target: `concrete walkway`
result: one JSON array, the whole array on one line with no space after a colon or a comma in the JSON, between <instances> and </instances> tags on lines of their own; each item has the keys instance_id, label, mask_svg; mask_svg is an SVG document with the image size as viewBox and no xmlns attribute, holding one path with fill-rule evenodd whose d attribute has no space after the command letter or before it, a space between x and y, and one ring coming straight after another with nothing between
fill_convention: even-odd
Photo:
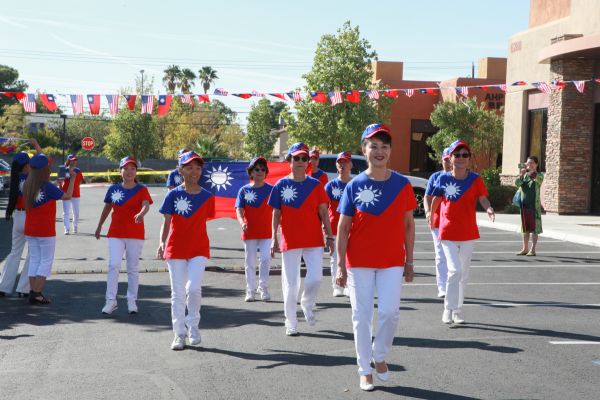
<instances>
[{"instance_id":1,"label":"concrete walkway","mask_svg":"<svg viewBox=\"0 0 600 400\"><path fill-rule=\"evenodd\" d=\"M541 236L575 243L600 247L600 216L584 215L568 216L570 215L543 215L542 220L543 232ZM520 217L518 214L497 214L495 222L492 223L484 212L479 212L477 215L477 221L479 226L486 227L515 232L521 232Z\"/></svg>"}]
</instances>

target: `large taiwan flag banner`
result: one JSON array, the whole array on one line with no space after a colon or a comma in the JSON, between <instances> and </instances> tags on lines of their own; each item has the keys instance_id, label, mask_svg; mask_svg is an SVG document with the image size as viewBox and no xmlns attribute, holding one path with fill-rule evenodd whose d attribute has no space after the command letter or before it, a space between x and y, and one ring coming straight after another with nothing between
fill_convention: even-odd
<instances>
[{"instance_id":1,"label":"large taiwan flag banner","mask_svg":"<svg viewBox=\"0 0 600 400\"><path fill-rule=\"evenodd\" d=\"M236 198L240 188L251 182L246 170L250 162L230 161L211 161L204 164L200 181L201 186L211 192L215 197L215 218L236 218L235 205ZM275 184L278 180L290 174L290 167L288 163L284 162L270 162L267 164L269 172L265 181L271 185Z\"/></svg>"}]
</instances>

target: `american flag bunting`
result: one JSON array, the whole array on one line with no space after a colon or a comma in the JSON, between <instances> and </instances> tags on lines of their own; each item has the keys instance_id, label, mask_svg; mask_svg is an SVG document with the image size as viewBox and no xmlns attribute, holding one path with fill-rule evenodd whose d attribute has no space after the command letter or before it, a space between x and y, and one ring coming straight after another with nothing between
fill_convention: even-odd
<instances>
[{"instance_id":1,"label":"american flag bunting","mask_svg":"<svg viewBox=\"0 0 600 400\"><path fill-rule=\"evenodd\" d=\"M106 97L109 107L110 114L114 116L114 115L118 114L119 108L119 96L117 95L106 95Z\"/></svg>"},{"instance_id":2,"label":"american flag bunting","mask_svg":"<svg viewBox=\"0 0 600 400\"><path fill-rule=\"evenodd\" d=\"M368 90L367 92L367 96L371 99L375 99L373 100L379 99L379 91L377 90Z\"/></svg>"},{"instance_id":3,"label":"american flag bunting","mask_svg":"<svg viewBox=\"0 0 600 400\"><path fill-rule=\"evenodd\" d=\"M333 91L335 92L330 92L328 93L332 106L338 104L342 103L343 101L341 92L337 91Z\"/></svg>"},{"instance_id":4,"label":"american flag bunting","mask_svg":"<svg viewBox=\"0 0 600 400\"><path fill-rule=\"evenodd\" d=\"M27 93L23 98L22 96L21 102L25 111L28 112L35 112L37 111L37 107L36 103L35 94Z\"/></svg>"},{"instance_id":5,"label":"american flag bunting","mask_svg":"<svg viewBox=\"0 0 600 400\"><path fill-rule=\"evenodd\" d=\"M154 95L142 95L141 98L141 104L142 102L141 109L141 113L151 114L153 113L154 105L154 99L155 101Z\"/></svg>"},{"instance_id":6,"label":"american flag bunting","mask_svg":"<svg viewBox=\"0 0 600 400\"><path fill-rule=\"evenodd\" d=\"M83 95L70 95L70 97L73 113L75 115L83 113Z\"/></svg>"},{"instance_id":7,"label":"american flag bunting","mask_svg":"<svg viewBox=\"0 0 600 400\"><path fill-rule=\"evenodd\" d=\"M580 80L582 81L573 81L574 86L575 86L579 93L583 93L585 88L585 85L586 81L584 80Z\"/></svg>"}]
</instances>

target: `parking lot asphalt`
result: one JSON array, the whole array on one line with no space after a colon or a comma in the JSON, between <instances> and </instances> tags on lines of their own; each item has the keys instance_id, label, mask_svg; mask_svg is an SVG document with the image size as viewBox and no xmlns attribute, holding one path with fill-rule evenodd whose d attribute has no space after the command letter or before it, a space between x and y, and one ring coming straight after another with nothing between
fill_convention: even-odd
<instances>
[{"instance_id":1,"label":"parking lot asphalt","mask_svg":"<svg viewBox=\"0 0 600 400\"><path fill-rule=\"evenodd\" d=\"M276 272L281 258L273 259L274 273L269 282L273 299L269 302L244 303L243 250L236 221L223 219L209 222L212 256L203 291L202 344L179 352L171 352L170 291L165 262L154 259L161 216L156 212L165 193L160 187L150 189L155 203L146 220L148 236L142 257L142 269L155 272L141 274L139 314L128 315L124 298L120 299L119 308L111 317L100 314L104 299L106 261L108 253L106 239L96 241L92 236L100 213L105 188L83 189L80 235L58 236L54 274L47 283L47 293L54 301L49 307L30 306L22 299L11 297L0 299L0 394L7 399L53 399L76 398L180 399L195 398L226 399L359 399L363 398L470 399L597 399L600 364L600 252L598 248L541 237L536 257L519 257L520 234L484 227L475 249L465 304L466 325L448 326L441 323L442 301L436 298L434 262L430 233L422 219L417 220L415 256L416 280L403 288L401 319L389 361L392 377L388 383L378 382L374 394L359 391L348 299L332 297L327 271L328 259L324 257L324 276L317 302L317 326L299 323L299 338L284 336L281 282ZM0 221L0 259L6 258L10 224ZM119 291L124 296L127 277L122 273ZM57 232L61 233L61 216L57 217Z\"/></svg>"}]
</instances>

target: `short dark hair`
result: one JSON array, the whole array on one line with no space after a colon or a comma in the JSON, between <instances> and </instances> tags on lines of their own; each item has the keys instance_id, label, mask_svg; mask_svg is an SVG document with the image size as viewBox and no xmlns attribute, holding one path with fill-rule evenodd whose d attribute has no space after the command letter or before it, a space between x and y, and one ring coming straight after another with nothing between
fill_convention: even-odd
<instances>
[{"instance_id":1,"label":"short dark hair","mask_svg":"<svg viewBox=\"0 0 600 400\"><path fill-rule=\"evenodd\" d=\"M536 172L539 171L540 166L539 165L538 157L532 155L527 157L527 159L529 159L535 162L536 164Z\"/></svg>"},{"instance_id":2,"label":"short dark hair","mask_svg":"<svg viewBox=\"0 0 600 400\"><path fill-rule=\"evenodd\" d=\"M391 146L392 144L392 140L389 134L385 132L378 132L369 138L364 139L361 144L363 147L366 146L366 142L370 140L371 139L377 139L383 142L383 143Z\"/></svg>"},{"instance_id":3,"label":"short dark hair","mask_svg":"<svg viewBox=\"0 0 600 400\"><path fill-rule=\"evenodd\" d=\"M255 166L260 165L264 167L266 171L266 176L269 172L269 170L267 164L267 163L261 160L257 160L253 165L249 165L246 169L248 175L251 179L251 173Z\"/></svg>"}]
</instances>

